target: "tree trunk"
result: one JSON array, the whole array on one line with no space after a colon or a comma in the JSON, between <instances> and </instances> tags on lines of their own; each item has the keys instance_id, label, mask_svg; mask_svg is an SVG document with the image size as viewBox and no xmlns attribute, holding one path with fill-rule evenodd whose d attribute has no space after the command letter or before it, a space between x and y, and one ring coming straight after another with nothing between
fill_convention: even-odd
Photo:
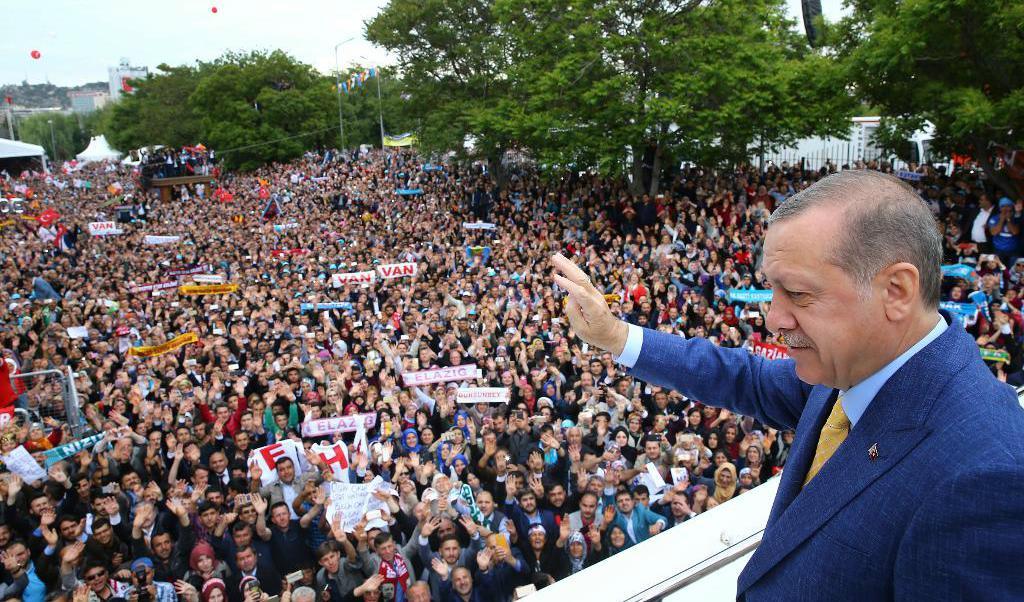
<instances>
[{"instance_id":1,"label":"tree trunk","mask_svg":"<svg viewBox=\"0 0 1024 602\"><path fill-rule=\"evenodd\" d=\"M986 178L988 179L1004 194L1015 200L1018 198L1019 192L1013 182L1003 173L995 169L995 165L983 141L979 140L971 140L976 150L977 159L984 170Z\"/></svg>"},{"instance_id":2,"label":"tree trunk","mask_svg":"<svg viewBox=\"0 0 1024 602\"><path fill-rule=\"evenodd\" d=\"M651 179L649 191L649 194L653 199L658 193L661 178L663 147L659 144L655 144L654 154L651 172Z\"/></svg>"},{"instance_id":3,"label":"tree trunk","mask_svg":"<svg viewBox=\"0 0 1024 602\"><path fill-rule=\"evenodd\" d=\"M642 195L644 191L643 178L643 164L645 145L641 143L642 144L634 145L632 152L632 180L630 186L630 193L637 195Z\"/></svg>"},{"instance_id":4,"label":"tree trunk","mask_svg":"<svg viewBox=\"0 0 1024 602\"><path fill-rule=\"evenodd\" d=\"M507 174L501 159L504 154L503 150L487 156L488 170L498 189L502 189L506 186L508 178Z\"/></svg>"}]
</instances>

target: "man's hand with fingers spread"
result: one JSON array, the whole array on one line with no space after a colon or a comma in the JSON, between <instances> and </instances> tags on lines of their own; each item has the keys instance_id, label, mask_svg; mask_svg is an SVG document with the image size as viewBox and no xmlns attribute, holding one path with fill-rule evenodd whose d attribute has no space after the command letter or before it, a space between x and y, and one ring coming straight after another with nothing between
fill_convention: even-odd
<instances>
[{"instance_id":1,"label":"man's hand with fingers spread","mask_svg":"<svg viewBox=\"0 0 1024 602\"><path fill-rule=\"evenodd\" d=\"M616 318L609 309L603 294L592 285L588 276L569 259L560 254L555 254L551 259L551 265L554 269L553 279L556 284L568 292L568 299L563 309L575 333L586 342L618 356L622 353L628 334L628 328L625 322Z\"/></svg>"}]
</instances>

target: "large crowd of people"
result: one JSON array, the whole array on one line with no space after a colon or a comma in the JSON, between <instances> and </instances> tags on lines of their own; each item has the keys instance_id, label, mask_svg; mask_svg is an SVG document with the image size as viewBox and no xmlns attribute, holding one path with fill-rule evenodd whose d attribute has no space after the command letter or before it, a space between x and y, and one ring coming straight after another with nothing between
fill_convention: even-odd
<instances>
[{"instance_id":1,"label":"large crowd of people","mask_svg":"<svg viewBox=\"0 0 1024 602\"><path fill-rule=\"evenodd\" d=\"M4 357L0 402L21 409L0 435L6 471L0 474L0 600L288 600L509 601L518 588L542 588L685 522L757 486L784 468L794 436L632 378L610 354L597 352L575 338L561 311L562 294L550 281L549 257L559 251L585 267L616 313L634 324L778 357L785 352L764 322L769 306L754 292L769 288L759 268L765 223L775 207L825 174L787 165L719 171L686 167L654 196L631 194L625 182L586 174L551 180L519 168L497 182L478 166L430 163L410 151L318 154L244 174L227 174L206 188L222 193L163 200L141 189L130 167L84 166L71 177L28 174L2 182L7 195L31 193L28 213L49 220L9 219L0 231L0 343ZM946 241L945 303L975 336L999 378L1020 384L1024 259L1020 258L1023 201L1003 197L966 169L950 175L920 167L911 183L933 209ZM50 379L16 374L69 366L74 377L80 423L68 425L68 395ZM352 517L336 512L334 492L363 483L376 509ZM317 449L341 441L347 449L340 473ZM499 390L498 403L458 403L460 394ZM384 278L379 267L410 263L416 273ZM257 450L289 441L296 454L263 456ZM89 224L114 221L126 205L132 218L102 230ZM326 420L336 431L317 435L308 426Z\"/></svg>"}]
</instances>

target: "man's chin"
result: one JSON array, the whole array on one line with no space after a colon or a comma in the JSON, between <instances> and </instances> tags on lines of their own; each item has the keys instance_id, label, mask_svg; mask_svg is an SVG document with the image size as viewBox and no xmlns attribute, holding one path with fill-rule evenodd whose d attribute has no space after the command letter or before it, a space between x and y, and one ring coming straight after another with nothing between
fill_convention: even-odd
<instances>
[{"instance_id":1,"label":"man's chin","mask_svg":"<svg viewBox=\"0 0 1024 602\"><path fill-rule=\"evenodd\" d=\"M790 356L796 363L795 371L799 379L803 382L810 385L818 385L823 383L823 377L816 358L812 357L813 351L811 348L790 348L789 351Z\"/></svg>"}]
</instances>

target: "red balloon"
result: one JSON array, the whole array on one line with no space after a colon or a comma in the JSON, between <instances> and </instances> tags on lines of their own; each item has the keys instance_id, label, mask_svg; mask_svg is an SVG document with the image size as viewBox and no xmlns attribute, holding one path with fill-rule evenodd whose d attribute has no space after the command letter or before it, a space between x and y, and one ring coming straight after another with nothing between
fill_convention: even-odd
<instances>
[{"instance_id":1,"label":"red balloon","mask_svg":"<svg viewBox=\"0 0 1024 602\"><path fill-rule=\"evenodd\" d=\"M217 7L215 6L211 8L211 12L214 14L216 14L218 11Z\"/></svg>"},{"instance_id":2,"label":"red balloon","mask_svg":"<svg viewBox=\"0 0 1024 602\"><path fill-rule=\"evenodd\" d=\"M33 59L40 59L41 57L41 52L37 50L32 50L30 54Z\"/></svg>"}]
</instances>

